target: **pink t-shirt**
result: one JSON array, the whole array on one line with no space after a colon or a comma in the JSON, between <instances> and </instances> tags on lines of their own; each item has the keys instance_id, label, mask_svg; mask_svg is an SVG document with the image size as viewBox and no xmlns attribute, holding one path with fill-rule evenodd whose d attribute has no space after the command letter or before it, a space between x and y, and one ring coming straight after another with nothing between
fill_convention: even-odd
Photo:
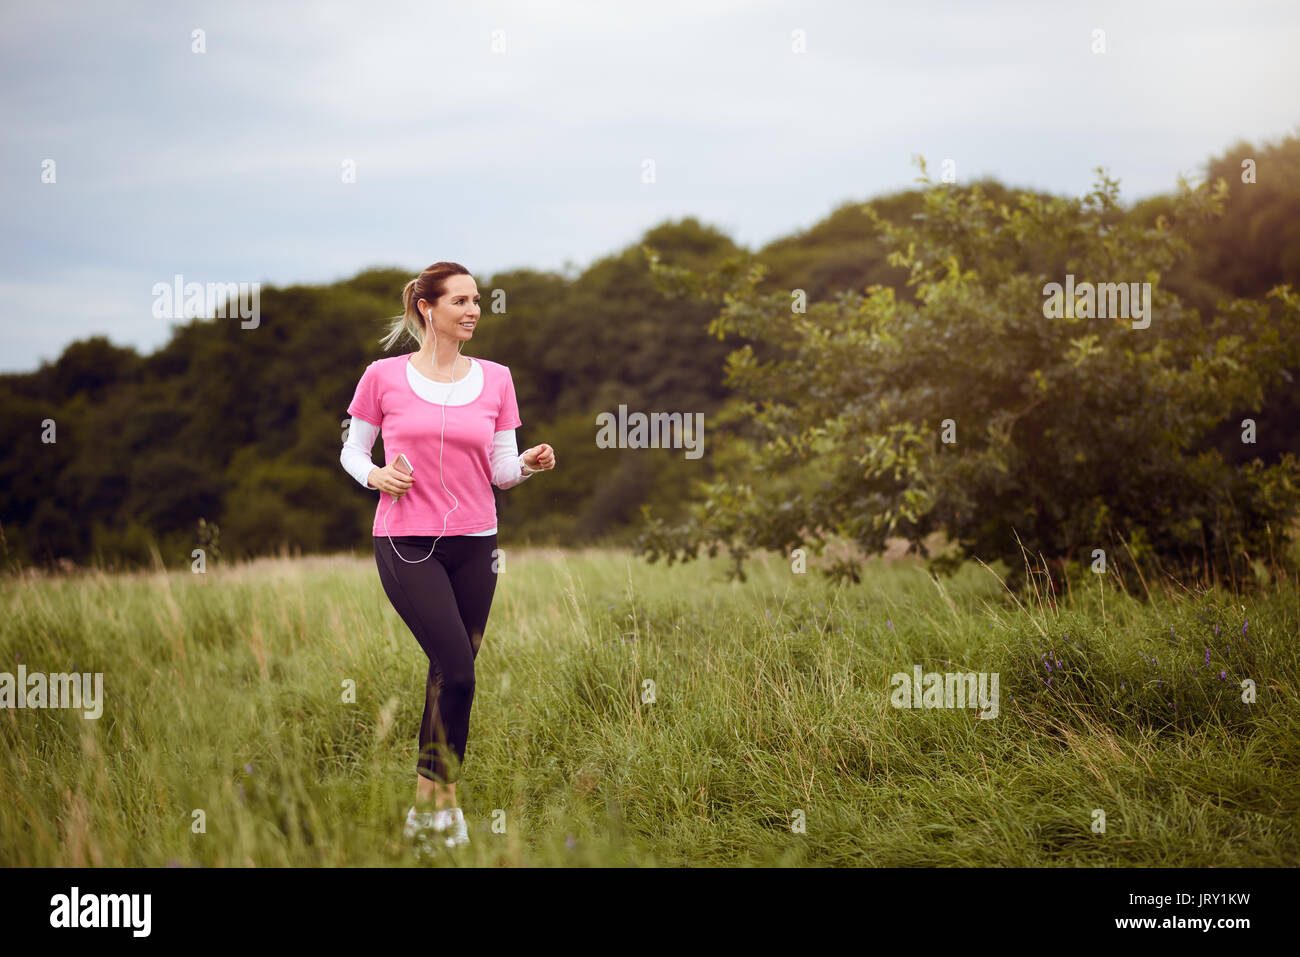
<instances>
[{"instance_id":1,"label":"pink t-shirt","mask_svg":"<svg viewBox=\"0 0 1300 957\"><path fill-rule=\"evenodd\" d=\"M426 400L415 393L407 379L408 354L377 359L365 368L347 412L379 427L384 441L385 466L393 463L402 452L413 467L414 485L395 502L390 494L380 492L373 528L374 536L418 535L423 536L454 535L486 531L497 525L495 500L491 484L491 454L495 432L521 426L513 382L508 366L475 357L483 372L482 391L467 405L443 405ZM445 447L440 446L445 412Z\"/></svg>"}]
</instances>

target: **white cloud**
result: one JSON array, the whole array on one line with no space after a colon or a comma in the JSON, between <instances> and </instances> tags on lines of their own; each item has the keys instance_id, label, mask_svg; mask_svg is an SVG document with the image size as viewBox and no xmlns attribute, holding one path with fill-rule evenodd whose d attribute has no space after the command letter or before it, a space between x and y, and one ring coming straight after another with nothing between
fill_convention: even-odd
<instances>
[{"instance_id":1,"label":"white cloud","mask_svg":"<svg viewBox=\"0 0 1300 957\"><path fill-rule=\"evenodd\" d=\"M850 2L803 4L674 0L651 5L517 1L492 3L134 4L72 8L12 5L0 11L0 202L7 218L0 240L0 318L7 367L26 368L74 338L108 330L115 341L160 342L131 299L139 282L177 272L290 284L349 274L376 262L406 262L414 270L437 258L459 258L480 274L524 263L543 269L605 256L662 220L693 213L752 246L805 227L839 204L912 185L912 154L957 160L960 177L992 174L1012 184L1076 193L1086 190L1099 163L1121 178L1126 198L1163 190L1241 136L1261 142L1296 127L1298 13L1293 4L1206 0L1172 5L1113 2L1062 8L1019 0L976 5L950 0L885 7ZM104 276L99 306L69 313L52 304L68 276ZM56 187L39 183L39 162L49 156L60 164ZM655 158L660 180L648 188L638 181L641 158ZM1107 30L1108 53L1088 52L1094 27ZM205 29L208 53L190 53L190 32ZM791 53L791 30L806 30L808 53ZM341 183L342 160L357 162L357 183ZM504 30L506 51L492 53L493 30Z\"/></svg>"}]
</instances>

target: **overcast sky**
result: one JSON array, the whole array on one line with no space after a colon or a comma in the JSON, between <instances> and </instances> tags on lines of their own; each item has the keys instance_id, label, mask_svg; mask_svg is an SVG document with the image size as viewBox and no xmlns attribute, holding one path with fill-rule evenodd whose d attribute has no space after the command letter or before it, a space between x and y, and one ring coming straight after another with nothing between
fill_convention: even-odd
<instances>
[{"instance_id":1,"label":"overcast sky","mask_svg":"<svg viewBox=\"0 0 1300 957\"><path fill-rule=\"evenodd\" d=\"M958 182L992 174L1009 185L1080 195L1100 164L1121 179L1125 200L1169 190L1239 138L1258 143L1300 130L1300 3L1289 2L977 2L729 2L725 0L281 3L196 2L28 3L4 0L0 16L0 349L0 371L30 370L78 338L99 334L148 352L165 343L175 320L153 318L154 282L325 283L376 265L417 271L440 258L462 262L482 280L501 268L581 266L623 247L663 220L695 215L751 248L811 225L840 204L911 186L920 153L936 175L943 159L954 159ZM655 163L655 183L641 182L645 159ZM1096 29L1104 30L1105 53L1092 53ZM54 160L55 182L41 182L45 161ZM206 52L193 52L193 31L202 29ZM342 182L347 160L355 163L355 183Z\"/></svg>"}]
</instances>

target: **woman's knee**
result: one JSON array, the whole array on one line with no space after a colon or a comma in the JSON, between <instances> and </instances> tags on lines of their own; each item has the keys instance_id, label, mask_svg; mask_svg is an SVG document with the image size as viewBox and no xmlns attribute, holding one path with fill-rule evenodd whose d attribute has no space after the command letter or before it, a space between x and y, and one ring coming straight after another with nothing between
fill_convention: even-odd
<instances>
[{"instance_id":1,"label":"woman's knee","mask_svg":"<svg viewBox=\"0 0 1300 957\"><path fill-rule=\"evenodd\" d=\"M472 695L475 689L476 679L473 666L466 670L458 670L453 674L443 674L441 689L443 694L462 695Z\"/></svg>"},{"instance_id":2,"label":"woman's knee","mask_svg":"<svg viewBox=\"0 0 1300 957\"><path fill-rule=\"evenodd\" d=\"M468 675L458 675L455 680L449 681L443 679L442 688L443 695L449 692L452 694L463 694L467 697L474 693L474 672L470 671Z\"/></svg>"}]
</instances>

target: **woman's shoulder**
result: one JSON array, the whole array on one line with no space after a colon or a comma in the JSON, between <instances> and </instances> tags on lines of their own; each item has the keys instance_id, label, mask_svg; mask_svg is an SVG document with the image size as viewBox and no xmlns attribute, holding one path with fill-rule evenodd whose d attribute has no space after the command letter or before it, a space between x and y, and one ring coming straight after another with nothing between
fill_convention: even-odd
<instances>
[{"instance_id":1,"label":"woman's shoulder","mask_svg":"<svg viewBox=\"0 0 1300 957\"><path fill-rule=\"evenodd\" d=\"M483 366L485 375L498 382L508 381L512 379L509 367L503 364L490 360L475 356L475 360Z\"/></svg>"},{"instance_id":2,"label":"woman's shoulder","mask_svg":"<svg viewBox=\"0 0 1300 957\"><path fill-rule=\"evenodd\" d=\"M371 361L366 368L366 372L370 374L388 375L397 372L405 372L403 367L407 360L407 354L392 356L384 356Z\"/></svg>"}]
</instances>

